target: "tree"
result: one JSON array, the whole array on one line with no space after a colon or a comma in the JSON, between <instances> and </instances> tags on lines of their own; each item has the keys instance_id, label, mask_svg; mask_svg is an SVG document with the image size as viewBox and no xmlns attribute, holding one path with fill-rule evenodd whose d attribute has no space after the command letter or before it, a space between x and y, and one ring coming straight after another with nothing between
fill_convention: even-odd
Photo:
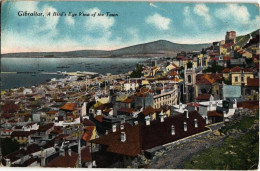
<instances>
[{"instance_id":1,"label":"tree","mask_svg":"<svg viewBox=\"0 0 260 171\"><path fill-rule=\"evenodd\" d=\"M203 47L201 52L203 55L207 53L205 49Z\"/></svg>"},{"instance_id":2,"label":"tree","mask_svg":"<svg viewBox=\"0 0 260 171\"><path fill-rule=\"evenodd\" d=\"M142 71L143 65L138 64L137 63L136 68L130 75L131 78L140 78L142 75Z\"/></svg>"},{"instance_id":3,"label":"tree","mask_svg":"<svg viewBox=\"0 0 260 171\"><path fill-rule=\"evenodd\" d=\"M216 64L216 61L213 61L212 66L213 67L208 67L207 69L203 70L203 73L211 72L212 73L220 73L226 68L222 66Z\"/></svg>"},{"instance_id":4,"label":"tree","mask_svg":"<svg viewBox=\"0 0 260 171\"><path fill-rule=\"evenodd\" d=\"M1 146L2 152L2 156L5 156L9 154L18 150L19 150L20 146L20 145L15 139L7 138L3 138L5 139L1 139Z\"/></svg>"}]
</instances>

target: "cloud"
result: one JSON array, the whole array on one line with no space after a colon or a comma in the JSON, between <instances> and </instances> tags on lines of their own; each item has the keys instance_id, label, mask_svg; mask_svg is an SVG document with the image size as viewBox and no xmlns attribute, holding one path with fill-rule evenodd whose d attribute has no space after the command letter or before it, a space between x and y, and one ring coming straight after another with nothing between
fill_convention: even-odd
<instances>
[{"instance_id":1,"label":"cloud","mask_svg":"<svg viewBox=\"0 0 260 171\"><path fill-rule=\"evenodd\" d=\"M188 6L184 7L183 13L184 17L184 23L185 25L189 25L194 24L194 20L192 19L191 10L190 12L190 8L191 7Z\"/></svg>"},{"instance_id":2,"label":"cloud","mask_svg":"<svg viewBox=\"0 0 260 171\"><path fill-rule=\"evenodd\" d=\"M86 11L86 12L91 14L96 13L96 16L94 17L85 17L87 18L85 22L85 25L87 29L92 31L95 30L99 29L103 29L107 30L113 26L115 22L115 19L111 17L107 17L106 15L102 16L97 16L97 13L102 13L100 9L96 8L93 8Z\"/></svg>"},{"instance_id":3,"label":"cloud","mask_svg":"<svg viewBox=\"0 0 260 171\"><path fill-rule=\"evenodd\" d=\"M33 12L38 10L38 6L37 8L39 2L33 1L19 1L21 2L17 1L14 1L14 6L18 11L22 11Z\"/></svg>"},{"instance_id":4,"label":"cloud","mask_svg":"<svg viewBox=\"0 0 260 171\"><path fill-rule=\"evenodd\" d=\"M70 16L66 16L65 19L66 24L71 25L69 26L73 26L75 23L75 22L74 18Z\"/></svg>"},{"instance_id":5,"label":"cloud","mask_svg":"<svg viewBox=\"0 0 260 171\"><path fill-rule=\"evenodd\" d=\"M154 14L154 15L147 17L145 21L146 21L147 24L150 24L157 28L157 29L162 30L167 30L169 29L169 25L171 21L169 18L164 17L157 13Z\"/></svg>"},{"instance_id":6,"label":"cloud","mask_svg":"<svg viewBox=\"0 0 260 171\"><path fill-rule=\"evenodd\" d=\"M57 9L50 6L46 6L48 5L44 6L42 12L43 10L44 16L45 14L44 21L45 22L42 28L41 26L42 31L43 30L52 30L56 29L56 25L57 25L59 20L59 16L52 16L52 14L56 12L56 13L58 12ZM47 16L47 15L50 11L51 16Z\"/></svg>"},{"instance_id":7,"label":"cloud","mask_svg":"<svg viewBox=\"0 0 260 171\"><path fill-rule=\"evenodd\" d=\"M227 4L226 7L222 8L216 10L215 15L217 18L224 19L233 20L233 22L234 22L242 24L247 24L249 21L250 15L246 7L245 6L241 6L237 4Z\"/></svg>"},{"instance_id":8,"label":"cloud","mask_svg":"<svg viewBox=\"0 0 260 171\"><path fill-rule=\"evenodd\" d=\"M241 34L246 34L250 31L254 30L259 29L259 23L260 19L259 15L256 15L254 18L250 16L250 14L247 7L243 5L235 4L226 4L225 7L220 8L215 10L215 17L219 19L219 20L223 22L223 25L226 25L226 28L229 30L235 30Z\"/></svg>"},{"instance_id":9,"label":"cloud","mask_svg":"<svg viewBox=\"0 0 260 171\"><path fill-rule=\"evenodd\" d=\"M65 36L60 39L55 39L55 41L48 36L41 36L40 34L36 34L32 32L28 31L24 32L24 34L20 34L11 30L4 30L3 32L4 34L2 35L1 44L2 44L1 49L2 53L19 52L27 52L29 51L34 52L38 52L59 51L64 51L65 48L67 50L66 51L79 49L82 47L81 46L78 42L73 40L68 37Z\"/></svg>"},{"instance_id":10,"label":"cloud","mask_svg":"<svg viewBox=\"0 0 260 171\"><path fill-rule=\"evenodd\" d=\"M210 22L211 18L209 12L209 8L204 4L196 4L194 8L194 13L204 18L206 22Z\"/></svg>"}]
</instances>

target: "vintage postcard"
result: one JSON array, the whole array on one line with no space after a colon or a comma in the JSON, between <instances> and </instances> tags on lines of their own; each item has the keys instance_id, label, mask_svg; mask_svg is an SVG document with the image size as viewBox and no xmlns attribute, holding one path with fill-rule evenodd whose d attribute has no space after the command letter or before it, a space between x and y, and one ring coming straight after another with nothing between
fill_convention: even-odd
<instances>
[{"instance_id":1,"label":"vintage postcard","mask_svg":"<svg viewBox=\"0 0 260 171\"><path fill-rule=\"evenodd\" d=\"M1 58L0 163L1 167L72 168L184 169L227 170L257 170L259 163L259 4L253 1L243 2L218 2L128 1L23 1L6 0L1 2Z\"/></svg>"}]
</instances>

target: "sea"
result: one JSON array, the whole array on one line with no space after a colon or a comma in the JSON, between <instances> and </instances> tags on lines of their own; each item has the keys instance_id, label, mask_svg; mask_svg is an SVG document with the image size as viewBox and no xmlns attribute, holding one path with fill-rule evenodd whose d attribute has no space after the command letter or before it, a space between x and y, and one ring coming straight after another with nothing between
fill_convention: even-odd
<instances>
[{"instance_id":1,"label":"sea","mask_svg":"<svg viewBox=\"0 0 260 171\"><path fill-rule=\"evenodd\" d=\"M48 81L53 78L61 78L65 76L63 76L50 73L57 73L57 71L65 72L73 72L80 71L95 72L100 74L104 74L108 73L115 74L126 73L135 69L136 64L144 61L144 58L1 58L1 90L11 89L15 88L24 87L29 87L43 83ZM29 73L23 73L27 71Z\"/></svg>"}]
</instances>

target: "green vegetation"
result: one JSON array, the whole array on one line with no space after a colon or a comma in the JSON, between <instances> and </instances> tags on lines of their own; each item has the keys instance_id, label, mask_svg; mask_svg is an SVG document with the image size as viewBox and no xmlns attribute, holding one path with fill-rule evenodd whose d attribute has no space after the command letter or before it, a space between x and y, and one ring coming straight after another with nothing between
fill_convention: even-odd
<instances>
[{"instance_id":1,"label":"green vegetation","mask_svg":"<svg viewBox=\"0 0 260 171\"><path fill-rule=\"evenodd\" d=\"M259 144L258 139L258 131L254 131L237 138L237 139L231 136L226 139L223 146L219 147L212 147L193 157L189 162L185 163L185 169L204 169L211 170L215 169L220 170L232 170L230 169L240 170L257 169L258 165L258 154L259 150L258 148Z\"/></svg>"},{"instance_id":2,"label":"green vegetation","mask_svg":"<svg viewBox=\"0 0 260 171\"><path fill-rule=\"evenodd\" d=\"M225 139L224 144L219 147L215 146L205 150L198 154L192 157L189 161L185 163L185 169L204 169L211 170L215 169L220 170L252 170L257 169L259 160L259 134L258 129L254 129L255 127L254 123L258 123L259 114L253 117L251 116L246 116L242 117L238 120L235 120L232 124L228 124L227 126L220 130L220 132L225 133L232 131L236 131L241 130L246 132L245 134L241 134L241 136L236 136L240 134L235 134L235 137L229 136Z\"/></svg>"},{"instance_id":3,"label":"green vegetation","mask_svg":"<svg viewBox=\"0 0 260 171\"><path fill-rule=\"evenodd\" d=\"M236 39L237 45L242 46L246 43L247 43L248 39L249 41L250 35L249 34L242 36L238 36Z\"/></svg>"},{"instance_id":4,"label":"green vegetation","mask_svg":"<svg viewBox=\"0 0 260 171\"><path fill-rule=\"evenodd\" d=\"M256 30L251 33L252 37L256 37L254 36L259 35L259 29Z\"/></svg>"},{"instance_id":5,"label":"green vegetation","mask_svg":"<svg viewBox=\"0 0 260 171\"><path fill-rule=\"evenodd\" d=\"M238 130L243 130L241 131L248 129L253 125L255 120L258 119L259 115L259 113L256 113L258 114L254 117L250 116L244 116L239 120L241 121L232 122L232 123L227 125L218 131L220 131L222 133L226 134L228 131L233 129Z\"/></svg>"},{"instance_id":6,"label":"green vegetation","mask_svg":"<svg viewBox=\"0 0 260 171\"><path fill-rule=\"evenodd\" d=\"M248 66L249 65L253 65L254 63L252 58L246 58L245 60Z\"/></svg>"},{"instance_id":7,"label":"green vegetation","mask_svg":"<svg viewBox=\"0 0 260 171\"><path fill-rule=\"evenodd\" d=\"M130 77L133 78L140 78L142 75L142 71L143 65L141 65L137 64L136 67L136 69L131 73Z\"/></svg>"},{"instance_id":8,"label":"green vegetation","mask_svg":"<svg viewBox=\"0 0 260 171\"><path fill-rule=\"evenodd\" d=\"M9 154L18 150L19 150L20 146L20 145L15 139L7 138L3 138L5 139L1 139L1 143L2 155L5 156Z\"/></svg>"},{"instance_id":9,"label":"green vegetation","mask_svg":"<svg viewBox=\"0 0 260 171\"><path fill-rule=\"evenodd\" d=\"M212 73L221 73L225 68L225 67L218 65L217 65L215 61L212 63L212 67L208 67L207 69L203 70L203 73L211 72Z\"/></svg>"}]
</instances>

